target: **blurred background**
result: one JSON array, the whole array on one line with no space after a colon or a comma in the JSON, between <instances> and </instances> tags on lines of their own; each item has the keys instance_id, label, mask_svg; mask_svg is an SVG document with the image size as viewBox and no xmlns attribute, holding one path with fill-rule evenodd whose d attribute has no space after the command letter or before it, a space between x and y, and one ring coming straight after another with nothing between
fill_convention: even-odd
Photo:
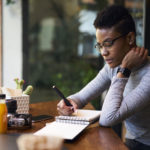
<instances>
[{"instance_id":1,"label":"blurred background","mask_svg":"<svg viewBox=\"0 0 150 150\"><path fill-rule=\"evenodd\" d=\"M98 12L108 5L115 4L120 4L125 6L129 10L136 22L137 34L137 45L149 47L147 40L149 31L147 27L149 24L149 20L147 16L149 4L148 0L1 0L2 10L2 30L3 28L2 37L2 85L7 87L14 88L14 83L13 79L17 77L26 81L24 88L30 84L34 86L34 90L31 96L31 103L60 99L51 87L55 85L67 96L78 91L94 78L98 72L103 66L104 62L101 56L95 49L94 46L96 42L95 33L95 29L93 25L93 22ZM92 103L96 109L100 109L101 105L100 101L103 97L102 96L92 101Z\"/></svg>"}]
</instances>

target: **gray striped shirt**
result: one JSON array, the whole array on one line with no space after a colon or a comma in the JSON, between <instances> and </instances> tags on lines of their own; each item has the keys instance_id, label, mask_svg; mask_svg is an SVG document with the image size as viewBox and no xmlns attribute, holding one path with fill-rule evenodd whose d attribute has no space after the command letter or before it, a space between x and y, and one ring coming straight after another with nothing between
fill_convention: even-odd
<instances>
[{"instance_id":1,"label":"gray striped shirt","mask_svg":"<svg viewBox=\"0 0 150 150\"><path fill-rule=\"evenodd\" d=\"M120 122L125 121L125 125L127 130L126 137L130 139L134 139L145 144L150 145L150 60L147 60L149 61L140 67L133 70L129 78L117 78L116 76L118 67L112 69L106 64L96 77L81 90L73 95L69 96L69 98L71 98L77 103L80 108L87 104L88 102L101 94L105 90L109 88L108 92L105 98L102 109L102 113L100 118L99 121L100 125L105 126L111 126Z\"/></svg>"}]
</instances>

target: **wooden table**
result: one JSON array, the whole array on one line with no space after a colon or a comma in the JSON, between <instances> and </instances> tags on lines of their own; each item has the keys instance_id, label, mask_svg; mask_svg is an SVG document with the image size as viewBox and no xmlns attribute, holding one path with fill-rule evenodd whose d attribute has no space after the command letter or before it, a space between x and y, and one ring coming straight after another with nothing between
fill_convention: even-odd
<instances>
[{"instance_id":1,"label":"wooden table","mask_svg":"<svg viewBox=\"0 0 150 150\"><path fill-rule=\"evenodd\" d=\"M114 131L110 128L100 127L97 121L96 123L95 123L91 125L87 128L78 136L73 140L71 141L65 141L64 143L64 147L68 150L111 150L128 150L128 149ZM58 102L59 101L51 101L47 102L42 102L38 103L30 104L30 112L34 117L34 115L47 114L55 116L58 115L56 110L56 106ZM33 133L43 127L44 127L47 122L53 121L53 119L49 120L36 123L33 123L32 129L22 130L8 130L8 133ZM85 108L86 109L95 109L91 106L93 105L88 104Z\"/></svg>"}]
</instances>

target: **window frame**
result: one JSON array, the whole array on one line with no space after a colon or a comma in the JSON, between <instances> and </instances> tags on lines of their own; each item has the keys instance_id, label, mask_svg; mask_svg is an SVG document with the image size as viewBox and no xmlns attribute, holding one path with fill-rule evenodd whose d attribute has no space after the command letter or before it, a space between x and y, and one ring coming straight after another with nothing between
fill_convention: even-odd
<instances>
[{"instance_id":1,"label":"window frame","mask_svg":"<svg viewBox=\"0 0 150 150\"><path fill-rule=\"evenodd\" d=\"M0 86L2 86L2 0L0 0Z\"/></svg>"}]
</instances>

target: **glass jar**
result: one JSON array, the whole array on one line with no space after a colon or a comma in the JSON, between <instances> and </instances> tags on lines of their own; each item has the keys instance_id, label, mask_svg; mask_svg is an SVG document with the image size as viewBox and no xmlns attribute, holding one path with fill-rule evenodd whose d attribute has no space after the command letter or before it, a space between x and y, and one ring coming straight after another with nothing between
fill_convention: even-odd
<instances>
[{"instance_id":1,"label":"glass jar","mask_svg":"<svg viewBox=\"0 0 150 150\"><path fill-rule=\"evenodd\" d=\"M0 135L2 133L6 133L7 131L7 112L6 99L5 101L6 95L4 94L0 94Z\"/></svg>"}]
</instances>

